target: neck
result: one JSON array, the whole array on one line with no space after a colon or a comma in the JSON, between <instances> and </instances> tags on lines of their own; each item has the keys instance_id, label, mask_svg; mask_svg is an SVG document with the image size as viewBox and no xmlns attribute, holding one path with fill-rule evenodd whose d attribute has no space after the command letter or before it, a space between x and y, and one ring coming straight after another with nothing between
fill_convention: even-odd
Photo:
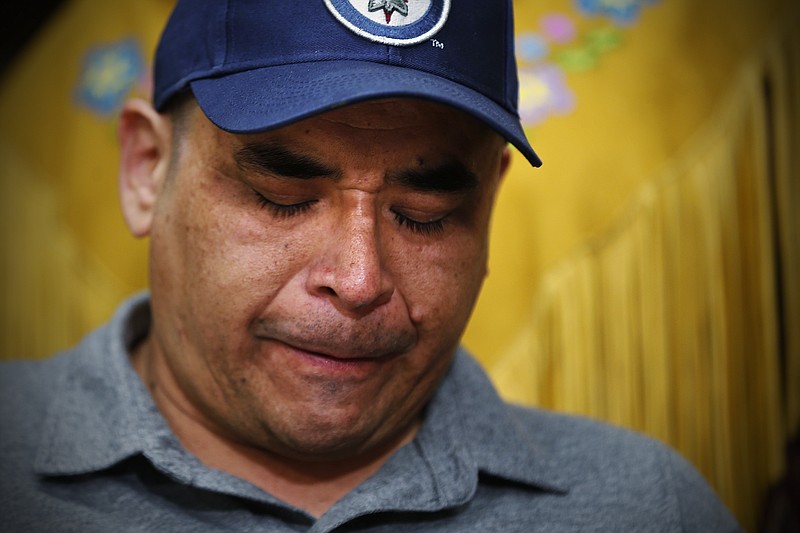
<instances>
[{"instance_id":1,"label":"neck","mask_svg":"<svg viewBox=\"0 0 800 533\"><path fill-rule=\"evenodd\" d=\"M132 361L134 368L148 388L158 408L183 446L207 466L246 480L277 498L316 517L320 517L337 501L375 473L398 449L413 440L419 425L417 421L393 441L381 447L353 457L339 457L329 460L317 458L307 459L286 456L239 441L214 425L183 395L163 359L157 356L146 340L133 352Z\"/></svg>"}]
</instances>

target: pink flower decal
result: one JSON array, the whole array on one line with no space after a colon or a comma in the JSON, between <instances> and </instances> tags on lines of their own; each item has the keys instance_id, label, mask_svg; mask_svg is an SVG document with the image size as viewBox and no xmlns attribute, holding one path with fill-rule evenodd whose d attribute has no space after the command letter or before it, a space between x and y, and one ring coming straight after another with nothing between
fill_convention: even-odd
<instances>
[{"instance_id":1,"label":"pink flower decal","mask_svg":"<svg viewBox=\"0 0 800 533\"><path fill-rule=\"evenodd\" d=\"M546 36L549 41L559 44L563 44L571 42L575 37L577 32L575 23L569 16L558 13L554 13L543 16L540 20L540 25L542 33Z\"/></svg>"}]
</instances>

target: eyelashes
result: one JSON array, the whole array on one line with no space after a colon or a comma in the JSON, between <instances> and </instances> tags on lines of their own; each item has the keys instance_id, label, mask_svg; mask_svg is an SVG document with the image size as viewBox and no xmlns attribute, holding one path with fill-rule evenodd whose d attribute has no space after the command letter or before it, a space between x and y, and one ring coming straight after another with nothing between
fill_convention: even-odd
<instances>
[{"instance_id":1,"label":"eyelashes","mask_svg":"<svg viewBox=\"0 0 800 533\"><path fill-rule=\"evenodd\" d=\"M256 191L255 192L260 208L269 210L276 218L282 219L286 219L303 213L309 210L316 202L316 200L312 200L294 204L281 204L272 201Z\"/></svg>"},{"instance_id":2,"label":"eyelashes","mask_svg":"<svg viewBox=\"0 0 800 533\"><path fill-rule=\"evenodd\" d=\"M254 190L258 203L260 208L268 210L272 215L278 219L285 220L306 213L317 203L317 199L293 204L281 204L270 200L259 192ZM413 219L392 209L392 213L395 221L399 226L407 229L416 234L425 236L429 236L441 233L444 229L447 216L435 220L424 222Z\"/></svg>"},{"instance_id":3,"label":"eyelashes","mask_svg":"<svg viewBox=\"0 0 800 533\"><path fill-rule=\"evenodd\" d=\"M410 218L397 212L392 211L396 222L402 227L406 227L415 233L423 235L434 235L442 232L444 228L446 217L440 219L427 222L421 222Z\"/></svg>"}]
</instances>

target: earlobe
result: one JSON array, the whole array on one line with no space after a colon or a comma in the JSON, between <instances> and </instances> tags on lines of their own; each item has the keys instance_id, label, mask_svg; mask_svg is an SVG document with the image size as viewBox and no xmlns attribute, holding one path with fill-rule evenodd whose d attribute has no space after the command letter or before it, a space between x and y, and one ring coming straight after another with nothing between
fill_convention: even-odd
<instances>
[{"instance_id":1,"label":"earlobe","mask_svg":"<svg viewBox=\"0 0 800 533\"><path fill-rule=\"evenodd\" d=\"M168 119L154 110L150 104L142 100L131 100L125 104L120 116L118 131L120 150L119 190L122 211L127 225L135 237L143 237L150 233L155 204L169 167L170 151L172 146L171 125Z\"/></svg>"}]
</instances>

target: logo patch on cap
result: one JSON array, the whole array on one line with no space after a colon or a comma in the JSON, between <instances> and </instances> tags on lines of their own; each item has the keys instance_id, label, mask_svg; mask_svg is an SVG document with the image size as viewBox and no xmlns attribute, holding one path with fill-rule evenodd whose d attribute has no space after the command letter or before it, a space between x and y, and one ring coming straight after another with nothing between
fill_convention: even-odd
<instances>
[{"instance_id":1,"label":"logo patch on cap","mask_svg":"<svg viewBox=\"0 0 800 533\"><path fill-rule=\"evenodd\" d=\"M446 21L450 6L450 0L324 0L327 7L342 24L358 35L375 42L398 46L412 45L423 41L435 35L442 27Z\"/></svg>"}]
</instances>

